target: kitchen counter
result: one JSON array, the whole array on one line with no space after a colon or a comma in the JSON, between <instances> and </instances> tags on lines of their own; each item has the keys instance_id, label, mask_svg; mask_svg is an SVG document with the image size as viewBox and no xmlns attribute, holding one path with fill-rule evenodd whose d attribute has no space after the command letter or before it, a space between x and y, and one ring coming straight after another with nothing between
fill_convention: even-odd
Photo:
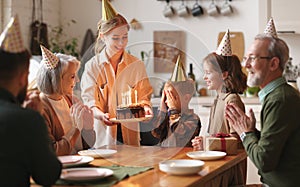
<instances>
[{"instance_id":1,"label":"kitchen counter","mask_svg":"<svg viewBox=\"0 0 300 187\"><path fill-rule=\"evenodd\" d=\"M193 97L190 102L190 105L200 105L206 107L208 107L212 105L214 101L215 97L213 96L201 96L199 97ZM245 105L260 105L259 98L257 97L246 97L242 96L241 98ZM159 106L160 104L161 98L159 97L155 97L151 99L153 106Z\"/></svg>"}]
</instances>

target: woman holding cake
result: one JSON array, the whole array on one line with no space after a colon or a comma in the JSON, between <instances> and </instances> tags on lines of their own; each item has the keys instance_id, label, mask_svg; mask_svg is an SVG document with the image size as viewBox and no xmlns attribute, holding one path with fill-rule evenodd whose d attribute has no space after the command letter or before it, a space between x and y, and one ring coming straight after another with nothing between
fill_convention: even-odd
<instances>
[{"instance_id":1,"label":"woman holding cake","mask_svg":"<svg viewBox=\"0 0 300 187\"><path fill-rule=\"evenodd\" d=\"M137 105L142 106L147 115L152 115L151 103L150 101L152 90L143 62L125 51L128 41L129 24L124 17L116 12L107 0L102 0L102 19L98 25L98 36L95 48L96 55L87 62L82 77L81 84L82 98L85 104L93 110L95 119L95 125L97 137L95 147L99 147L105 145L116 144L117 136L121 134L120 141L126 144L133 145L140 145L139 128L138 122L130 123L122 123L122 125L112 122L111 119L116 117L116 110L120 107L136 106Z\"/></svg>"},{"instance_id":2,"label":"woman holding cake","mask_svg":"<svg viewBox=\"0 0 300 187\"><path fill-rule=\"evenodd\" d=\"M41 92L40 96L43 104L43 110L42 114L48 126L50 138L52 142L57 155L62 155L75 154L80 150L91 148L95 142L95 132L93 128L93 112L73 95L73 88L78 80L77 73L80 63L75 57L68 55L58 53L54 54L45 47L41 46L42 54L42 65L37 74L37 84L38 88Z\"/></svg>"},{"instance_id":3,"label":"woman holding cake","mask_svg":"<svg viewBox=\"0 0 300 187\"><path fill-rule=\"evenodd\" d=\"M225 105L229 103L234 103L238 106L244 111L245 109L244 104L238 94L242 94L247 87L246 83L247 79L246 75L242 71L241 65L240 61L236 55L232 55L230 39L230 34L228 30L224 36L216 52L210 53L203 61L204 77L203 77L207 84L209 90L216 90L217 96L211 109L209 121L208 132L211 135L222 133L229 134L239 139L239 137L235 131L231 127L227 120L224 118L225 112ZM203 149L202 137L197 136L192 140L192 144L195 149Z\"/></svg>"}]
</instances>

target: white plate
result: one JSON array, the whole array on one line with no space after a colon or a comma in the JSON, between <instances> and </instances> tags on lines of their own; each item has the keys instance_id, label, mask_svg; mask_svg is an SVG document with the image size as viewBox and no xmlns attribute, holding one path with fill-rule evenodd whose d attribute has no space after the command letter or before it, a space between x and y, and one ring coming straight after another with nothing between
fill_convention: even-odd
<instances>
[{"instance_id":1,"label":"white plate","mask_svg":"<svg viewBox=\"0 0 300 187\"><path fill-rule=\"evenodd\" d=\"M204 164L206 164L202 161L198 160L178 159L180 160L171 160L163 161L159 163L159 168L160 170L169 174L176 175L184 175L195 174L199 172L203 167Z\"/></svg>"},{"instance_id":2,"label":"white plate","mask_svg":"<svg viewBox=\"0 0 300 187\"><path fill-rule=\"evenodd\" d=\"M96 158L100 158L100 157L104 158L109 157L118 152L116 150L108 149L92 149L90 150L83 150L78 152L79 155L86 156L90 156Z\"/></svg>"},{"instance_id":3,"label":"white plate","mask_svg":"<svg viewBox=\"0 0 300 187\"><path fill-rule=\"evenodd\" d=\"M114 123L118 123L131 122L139 122L147 120L149 120L154 116L150 115L145 115L145 117L139 118L123 119L110 118L109 120Z\"/></svg>"},{"instance_id":4,"label":"white plate","mask_svg":"<svg viewBox=\"0 0 300 187\"><path fill-rule=\"evenodd\" d=\"M78 162L83 159L81 158L83 157L77 156L72 156L74 155L70 156L69 155L67 156L59 156L58 158L62 164L69 164Z\"/></svg>"},{"instance_id":5,"label":"white plate","mask_svg":"<svg viewBox=\"0 0 300 187\"><path fill-rule=\"evenodd\" d=\"M215 160L223 158L226 156L226 152L216 151L196 151L192 152L188 152L187 155L188 156L191 158L195 159L206 160Z\"/></svg>"},{"instance_id":6,"label":"white plate","mask_svg":"<svg viewBox=\"0 0 300 187\"><path fill-rule=\"evenodd\" d=\"M60 178L64 180L76 181L80 181L91 180L99 179L110 176L113 174L113 171L109 169L103 168L70 168L66 169L63 169L61 174Z\"/></svg>"},{"instance_id":7,"label":"white plate","mask_svg":"<svg viewBox=\"0 0 300 187\"><path fill-rule=\"evenodd\" d=\"M71 160L67 157L71 157L69 158L74 159L77 157L77 158L80 159L80 160L76 162L62 162L63 166L63 167L67 167L78 166L87 164L94 160L94 158L89 156L82 156L72 155L69 155L65 156L58 156L58 159L63 161L64 160Z\"/></svg>"}]
</instances>

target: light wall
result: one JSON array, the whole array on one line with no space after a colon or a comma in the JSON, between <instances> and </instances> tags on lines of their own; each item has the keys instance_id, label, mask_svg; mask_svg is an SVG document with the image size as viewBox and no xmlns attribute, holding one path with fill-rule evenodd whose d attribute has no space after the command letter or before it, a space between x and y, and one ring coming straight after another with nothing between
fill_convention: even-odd
<instances>
[{"instance_id":1,"label":"light wall","mask_svg":"<svg viewBox=\"0 0 300 187\"><path fill-rule=\"evenodd\" d=\"M43 22L48 25L48 35L51 35L51 29L58 26L63 25L63 27L66 32L66 38L77 37L79 42L79 48L81 47L82 41L86 30L90 28L96 33L97 23L101 13L101 2L98 0L90 0L86 1L80 0L43 0ZM32 0L2 0L1 2L3 7L1 7L1 12L3 9L3 25L6 25L11 17L16 14L18 14L21 26L21 30L22 32L25 45L29 48L30 44L30 25L32 21L32 7L33 5ZM36 0L36 14L40 16L39 5L40 0ZM73 19L78 22L75 24L71 24L68 27L67 24Z\"/></svg>"},{"instance_id":2,"label":"light wall","mask_svg":"<svg viewBox=\"0 0 300 187\"><path fill-rule=\"evenodd\" d=\"M232 31L240 31L244 32L246 47L250 43L252 38L259 32L259 25L262 21L264 27L267 20L267 16L263 15L264 19L259 19L258 13L250 16L249 12L258 12L259 8L265 6L267 0L234 0L231 4L234 10L234 15L226 16L209 17L206 12L203 16L197 17L190 16L186 18L181 18L176 15L172 18L165 18L162 13L166 3L165 1L147 0L126 0L126 2L121 0L112 0L111 2L117 11L123 15L130 21L134 18L141 22L143 29L137 30L131 29L129 37L128 49L134 56L141 57L139 52L143 51L150 52L153 46L151 42L153 39L153 31L158 30L183 30L186 34L186 44L185 48L188 56L186 60L186 64L193 63L197 81L202 81L202 75L200 63L205 56L211 51L216 49L218 33L229 29ZM61 22L73 19L78 23L69 28L69 34L79 38L79 46L81 46L84 35L87 28L91 28L96 34L96 26L98 21L101 16L101 5L99 1L87 1L83 2L80 0L61 0ZM158 77L164 81L170 78L170 73L155 73L153 66L153 58L146 58L147 72L150 77ZM199 1L201 6L206 10L211 2L207 0ZM181 1L171 1L171 5L176 8L181 5ZM187 6L192 7L196 1L186 1ZM219 7L225 2L223 1L215 1Z\"/></svg>"},{"instance_id":3,"label":"light wall","mask_svg":"<svg viewBox=\"0 0 300 187\"><path fill-rule=\"evenodd\" d=\"M2 0L4 1L3 5L4 15L4 25L6 25L11 17L17 14L19 18L24 41L25 45L29 48L30 44L30 25L32 21L32 7L33 5L32 0ZM60 19L60 1L58 0L43 0L43 22L47 23L48 25L48 33L51 29L51 27L55 27L55 26L59 25ZM40 11L37 10L37 14L41 15L40 14ZM37 3L40 0L36 0Z\"/></svg>"},{"instance_id":4,"label":"light wall","mask_svg":"<svg viewBox=\"0 0 300 187\"><path fill-rule=\"evenodd\" d=\"M87 30L87 29L91 29L93 32L95 36L97 32L97 24L101 17L101 1L97 0L61 0L60 3L60 8L61 6L60 12L61 16L60 18L60 22L62 25L66 25L66 23L70 22L71 19L76 20L77 23L65 27L66 33L68 33L68 37L74 37L78 38L79 45L79 49L80 51L82 45L85 34Z\"/></svg>"},{"instance_id":5,"label":"light wall","mask_svg":"<svg viewBox=\"0 0 300 187\"><path fill-rule=\"evenodd\" d=\"M248 46L252 39L260 30L259 26L261 22L266 23L268 18L259 18L258 9L264 5L267 0L234 0L231 2L234 12L231 16L223 16L211 17L206 14L199 17L194 17L190 16L186 18L181 18L176 15L172 18L165 18L162 13L166 3L165 1L149 0L112 0L111 2L117 11L126 17L129 21L135 18L142 23L142 30L130 30L129 46L133 45L138 42L142 42L153 41L153 30L184 30L186 34L186 52L189 57L186 64L191 63L195 64L196 79L201 79L201 75L197 74L200 70L199 64L207 53L216 49L218 33L229 29L232 31L240 31L244 32L245 40L245 45ZM78 0L43 0L44 8L44 22L48 24L50 33L51 28L60 24L66 25L72 18L78 22L69 26L63 26L67 33L67 37L77 37L79 42L79 47L81 47L86 30L89 28L96 34L97 23L101 15L101 1L97 0L90 0L86 1ZM31 14L32 0L4 0L10 2L13 7L11 15L18 13L19 15L26 45L29 46L30 40L30 33L29 28L31 21ZM150 51L151 44L141 45L141 49L135 48L130 51L139 58L141 50ZM211 2L207 0L198 1L202 7L206 10ZM181 1L171 1L171 5L176 8L181 5ZM151 66L153 63L149 62L148 74L155 76ZM185 1L187 6L192 7L195 1ZM162 74L161 77L168 79L170 74ZM225 2L219 0L215 3L220 6Z\"/></svg>"},{"instance_id":6,"label":"light wall","mask_svg":"<svg viewBox=\"0 0 300 187\"><path fill-rule=\"evenodd\" d=\"M263 2L268 0L234 0L230 3L233 7L235 13L230 16L226 16L210 17L206 14L196 18L191 16L186 18L180 18L177 15L170 19L163 16L162 12L165 6L165 1L149 0L112 0L111 2L117 11L124 15L129 21L134 18L142 22L147 21L164 23L173 25L179 29L185 30L200 40L207 48L210 51L214 50L216 47L218 33L229 29L232 31L242 31L245 35L245 45L248 46L255 34L259 32L259 22L266 22L267 18L258 18L258 11L260 6L264 4ZM76 20L77 24L72 25L69 27L65 27L69 37L78 37L79 41L79 46L81 46L85 31L89 28L93 30L96 34L97 23L101 15L101 1L97 0L81 1L83 0L43 0L44 8L44 22L48 24L50 28L61 24L65 24L72 19ZM23 35L26 45L29 46L30 37L29 26L31 22L32 0L4 0L4 2L12 2L4 7L12 6L13 8L9 16L19 13ZM211 1L207 0L201 0L200 4L206 10ZM181 5L181 1L171 1L171 5L176 8ZM134 40L134 36L143 32L141 31L133 31L130 39ZM196 2L194 1L186 1L186 3L190 8ZM215 4L222 5L225 1L217 0ZM146 41L153 36L152 35L144 36ZM175 29L172 25L169 29Z\"/></svg>"},{"instance_id":7,"label":"light wall","mask_svg":"<svg viewBox=\"0 0 300 187\"><path fill-rule=\"evenodd\" d=\"M166 4L166 1L148 0L110 0L117 11L126 17L130 21L134 18L142 23L142 30L131 30L129 34L129 48L131 53L139 57L142 50L147 51L151 51L152 45L148 42L153 41L153 30L184 30L186 34L186 52L188 56L186 64L191 63L195 64L196 79L201 80L200 63L206 54L216 49L218 33L230 29L230 31L240 31L244 33L245 41L245 51L248 48L254 36L258 33L262 32L270 16L269 5L271 0L233 0L229 3L233 6L234 13L229 16L222 16L212 17L207 15L206 11L204 15L197 17L190 16L186 18L181 18L176 15L172 18L167 18L163 16L162 12ZM80 50L86 30L90 28L96 35L97 23L101 16L101 1L97 0L90 0L86 1L80 0L43 0L44 8L44 22L48 24L50 33L51 27L63 24L68 37L74 37L78 38ZM30 34L29 27L31 22L32 0L4 0L4 8L5 12L4 21L7 23L9 16L18 13L21 23L21 28L23 33L26 46L29 46L30 40ZM299 64L300 60L300 54L295 52L300 51L300 35L293 36L281 36L288 42L294 62ZM209 0L200 0L200 5L206 10L212 1ZM150 76L158 76L153 71L152 62L149 62L147 70ZM173 1L169 2L173 7L177 8L181 5L181 1ZM193 0L185 0L187 6L192 7L196 1ZM219 7L225 2L222 0L214 0ZM76 20L77 24L65 25L72 19ZM169 74L158 74L161 77L168 80ZM143 42L148 44L142 45Z\"/></svg>"},{"instance_id":8,"label":"light wall","mask_svg":"<svg viewBox=\"0 0 300 187\"><path fill-rule=\"evenodd\" d=\"M210 52L216 49L217 45L217 38L219 33L227 30L244 32L245 40L245 45L248 46L252 39L259 30L259 21L258 14L259 0L234 0L231 2L234 12L231 16L220 16L214 17L208 16L206 11L204 15L197 17L190 16L185 18L180 17L176 15L171 18L164 17L162 13L166 5L166 1L148 0L127 0L125 5L124 1L118 0L113 0L112 3L117 11L126 16L129 21L135 18L143 24L146 25L146 31L142 30L132 30L130 34L130 42L135 41L135 37L140 40L149 41L153 40L153 34L147 31L147 21L154 21L158 23L150 25L153 30L184 30L186 34L186 53L191 58L187 58L186 64L193 63L194 65L194 70L197 80L202 80L202 75L200 63L205 56ZM149 63L150 65L148 73L153 76L158 76L166 79L170 78L170 74L157 74L152 71L153 69L153 63ZM212 1L206 0L202 1L199 1L200 5L206 10ZM174 8L178 8L182 2L180 1L171 1L170 3ZM188 7L192 7L195 3L195 1L185 1L185 3ZM223 5L224 1L215 1L218 6ZM138 52L133 53L139 56Z\"/></svg>"}]
</instances>

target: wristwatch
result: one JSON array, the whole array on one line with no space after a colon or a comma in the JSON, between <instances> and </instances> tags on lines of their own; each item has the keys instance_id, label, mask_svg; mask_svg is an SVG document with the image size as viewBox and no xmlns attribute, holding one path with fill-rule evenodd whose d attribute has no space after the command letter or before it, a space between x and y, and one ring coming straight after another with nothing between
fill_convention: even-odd
<instances>
[{"instance_id":1,"label":"wristwatch","mask_svg":"<svg viewBox=\"0 0 300 187\"><path fill-rule=\"evenodd\" d=\"M242 134L241 132L240 138L242 142L243 142L243 141L247 134L252 133L250 132L243 132Z\"/></svg>"}]
</instances>

